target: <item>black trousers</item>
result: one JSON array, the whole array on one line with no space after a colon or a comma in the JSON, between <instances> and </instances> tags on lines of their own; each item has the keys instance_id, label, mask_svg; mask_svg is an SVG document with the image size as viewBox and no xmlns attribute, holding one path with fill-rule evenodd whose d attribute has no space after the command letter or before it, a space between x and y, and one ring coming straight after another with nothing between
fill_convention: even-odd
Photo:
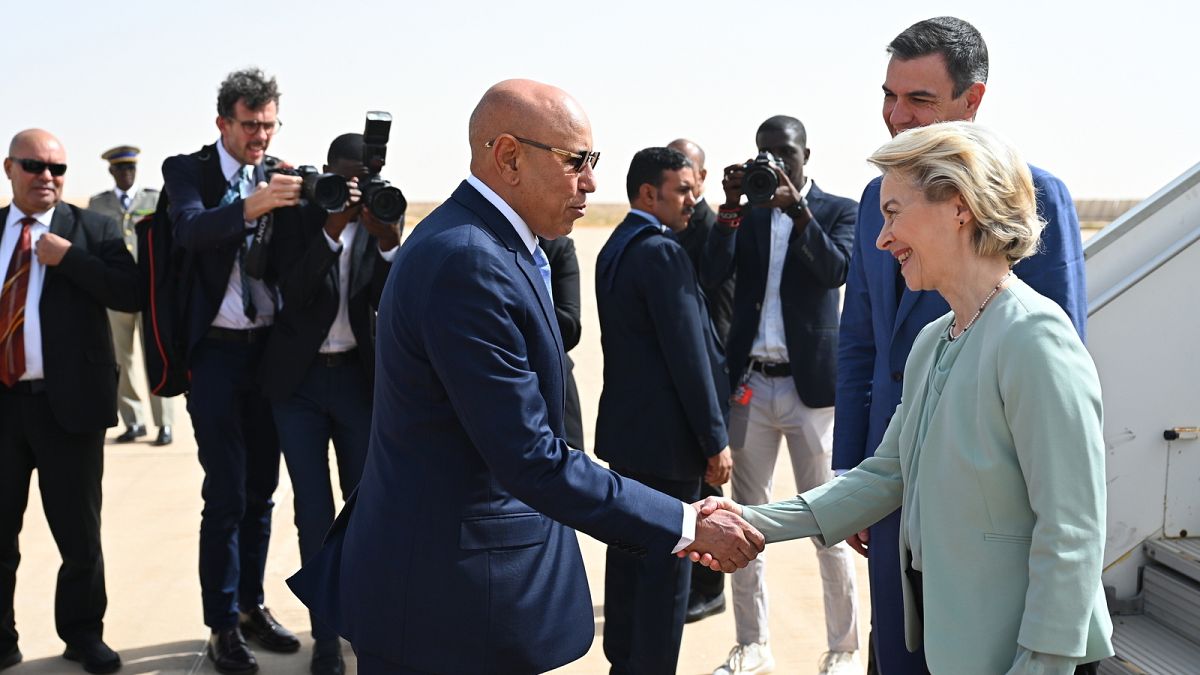
<instances>
[{"instance_id":1,"label":"black trousers","mask_svg":"<svg viewBox=\"0 0 1200 675\"><path fill-rule=\"evenodd\" d=\"M609 545L606 556L603 648L613 674L653 675L675 673L686 612L692 562L662 553L650 553L640 556ZM664 479L613 466L614 471L690 504L698 499L701 480L679 481Z\"/></svg>"},{"instance_id":2,"label":"black trousers","mask_svg":"<svg viewBox=\"0 0 1200 675\"><path fill-rule=\"evenodd\" d=\"M905 571L912 587L917 613L923 624L923 576L921 572L912 568L910 564ZM1098 671L1099 662L1089 662L1091 663L1079 664L1074 671L1075 675L1097 675Z\"/></svg>"},{"instance_id":3,"label":"black trousers","mask_svg":"<svg viewBox=\"0 0 1200 675\"><path fill-rule=\"evenodd\" d=\"M104 430L77 434L63 429L56 419L45 393L29 394L15 393L0 383L0 653L5 653L18 642L14 611L15 579L20 557L18 542L29 494L32 471L37 469L44 513L62 559L55 593L55 621L58 635L68 644L102 638L104 616L107 605L100 528Z\"/></svg>"}]
</instances>

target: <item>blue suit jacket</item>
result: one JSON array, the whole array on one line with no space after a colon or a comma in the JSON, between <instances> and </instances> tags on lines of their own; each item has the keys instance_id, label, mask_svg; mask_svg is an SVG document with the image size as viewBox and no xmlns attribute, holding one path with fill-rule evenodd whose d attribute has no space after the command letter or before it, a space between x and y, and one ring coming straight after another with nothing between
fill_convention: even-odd
<instances>
[{"instance_id":1,"label":"blue suit jacket","mask_svg":"<svg viewBox=\"0 0 1200 675\"><path fill-rule=\"evenodd\" d=\"M704 475L708 458L720 453L727 446L726 415L729 392L723 357L692 265L684 248L655 224L636 214L630 214L614 231L597 258L596 293L604 356L604 380L596 426L595 453L614 467L676 481L698 480Z\"/></svg>"},{"instance_id":2,"label":"blue suit jacket","mask_svg":"<svg viewBox=\"0 0 1200 675\"><path fill-rule=\"evenodd\" d=\"M834 404L839 288L845 283L854 235L856 203L852 200L825 193L814 183L807 197L813 219L803 230L793 229L788 244L779 291L782 308L785 338L797 393L806 406L813 408L828 407ZM718 223L709 235L700 271L703 286L713 287L736 274L732 322L726 347L731 387L736 388L745 370L759 326L769 267L771 239L771 209L746 206L743 210L744 220L736 231Z\"/></svg>"},{"instance_id":3,"label":"blue suit jacket","mask_svg":"<svg viewBox=\"0 0 1200 675\"><path fill-rule=\"evenodd\" d=\"M506 218L466 182L418 226L396 257L380 303L374 412L369 452L362 481L333 526L323 549L288 583L305 604L361 651L405 669L433 673L540 673L579 658L591 647L594 631L593 609L573 526L612 545L651 555L668 555L681 536L681 503L604 469L563 441L563 350L554 310L531 254Z\"/></svg>"}]
</instances>

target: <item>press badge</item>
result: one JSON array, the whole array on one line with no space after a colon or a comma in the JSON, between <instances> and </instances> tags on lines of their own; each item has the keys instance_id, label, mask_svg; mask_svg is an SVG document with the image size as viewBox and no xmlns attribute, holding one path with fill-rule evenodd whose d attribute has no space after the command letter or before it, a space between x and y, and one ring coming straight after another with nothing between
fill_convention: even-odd
<instances>
[{"instance_id":1,"label":"press badge","mask_svg":"<svg viewBox=\"0 0 1200 675\"><path fill-rule=\"evenodd\" d=\"M749 404L753 395L753 390L748 383L750 372L751 371L747 370L738 386L731 397L731 403L738 405L745 406Z\"/></svg>"}]
</instances>

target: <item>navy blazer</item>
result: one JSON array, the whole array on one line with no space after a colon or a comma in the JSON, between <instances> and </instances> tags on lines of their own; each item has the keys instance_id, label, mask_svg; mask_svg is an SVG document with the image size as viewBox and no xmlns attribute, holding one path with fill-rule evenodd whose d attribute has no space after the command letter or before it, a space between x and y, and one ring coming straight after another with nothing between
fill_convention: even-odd
<instances>
[{"instance_id":1,"label":"navy blazer","mask_svg":"<svg viewBox=\"0 0 1200 675\"><path fill-rule=\"evenodd\" d=\"M216 317L227 288L234 263L247 235L243 212L243 200L239 198L227 205L219 206L228 188L228 183L222 171L217 150L215 144L202 147L197 153L172 156L165 160L162 167L164 182L163 196L169 200L169 213L173 226L173 244L192 253L192 268L193 280L188 301L188 353L203 338ZM275 210L275 228L299 227L299 208L284 208ZM277 266L272 254L268 259L266 280L268 284L274 284ZM253 179L256 184L266 179L262 164L254 167Z\"/></svg>"},{"instance_id":2,"label":"navy blazer","mask_svg":"<svg viewBox=\"0 0 1200 675\"><path fill-rule=\"evenodd\" d=\"M377 335L378 362L370 446L362 481L336 521L323 547L288 584L313 613L364 652L402 668L431 673L530 673L547 671L581 657L593 644L594 614L574 527L608 544L653 555L669 555L681 536L681 503L603 468L581 452L570 451L563 438L563 349L553 307L529 250L506 218L466 182L418 226L396 256L381 302Z\"/></svg>"},{"instance_id":3,"label":"navy blazer","mask_svg":"<svg viewBox=\"0 0 1200 675\"><path fill-rule=\"evenodd\" d=\"M63 430L74 433L95 433L117 424L116 408L118 371L106 308L123 312L136 312L142 307L137 285L137 269L116 221L105 215L59 201L51 218L49 232L69 240L70 246L57 266L46 266L38 310L41 323L43 374L47 399L56 420ZM10 206L0 207L0 227L7 221Z\"/></svg>"},{"instance_id":4,"label":"navy blazer","mask_svg":"<svg viewBox=\"0 0 1200 675\"><path fill-rule=\"evenodd\" d=\"M260 365L260 382L264 394L272 400L281 401L290 397L302 382L326 338L338 312L340 297L338 282L340 252L332 251L324 232L325 210L309 204L303 210L299 227L275 231L277 266L281 273L278 285L283 307L276 315L274 326ZM357 343L358 358L368 383L373 382L375 353L374 344L375 315L390 265L380 254L377 239L360 224L351 243L348 306L350 327Z\"/></svg>"},{"instance_id":5,"label":"navy blazer","mask_svg":"<svg viewBox=\"0 0 1200 675\"><path fill-rule=\"evenodd\" d=\"M674 238L640 215L630 213L614 231L598 256L595 288L604 356L604 382L599 404L595 441L595 454L617 468L671 480L697 480L704 475L708 458L720 453L728 443L726 420L729 392L723 356L688 254Z\"/></svg>"},{"instance_id":6,"label":"navy blazer","mask_svg":"<svg viewBox=\"0 0 1200 675\"><path fill-rule=\"evenodd\" d=\"M833 450L833 469L851 469L873 454L900 399L904 367L916 335L927 324L951 310L941 295L932 291L912 292L905 287L897 304L898 264L889 252L878 249L875 244L884 223L879 206L881 178L875 178L864 190L858 215L858 227L844 301L837 369L837 398ZM1066 186L1056 176L1030 165L1037 194L1038 214L1047 222L1037 254L1015 265L1014 273L1040 294L1053 300L1063 308L1083 340L1085 333L1087 305L1084 262L1079 225L1074 205ZM888 352L877 351L876 345L888 345Z\"/></svg>"},{"instance_id":7,"label":"navy blazer","mask_svg":"<svg viewBox=\"0 0 1200 675\"><path fill-rule=\"evenodd\" d=\"M790 237L781 279L780 290L785 337L795 388L802 402L811 409L834 405L839 294L838 288L845 283L854 237L856 203L852 200L825 193L814 183L807 198L813 218L804 229L794 228ZM758 329L766 287L770 253L772 209L746 206L743 210L744 219L736 231L718 223L708 238L701 271L701 280L705 287L715 287L736 272L733 317L726 349L731 387L736 388L745 370Z\"/></svg>"}]
</instances>

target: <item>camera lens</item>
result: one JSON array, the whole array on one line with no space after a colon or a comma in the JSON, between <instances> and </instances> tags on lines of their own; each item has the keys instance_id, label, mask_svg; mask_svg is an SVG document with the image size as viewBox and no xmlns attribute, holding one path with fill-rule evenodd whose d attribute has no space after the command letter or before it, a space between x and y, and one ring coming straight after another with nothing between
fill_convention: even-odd
<instances>
[{"instance_id":1,"label":"camera lens","mask_svg":"<svg viewBox=\"0 0 1200 675\"><path fill-rule=\"evenodd\" d=\"M772 199L779 185L778 178L770 165L756 164L745 173L743 180L743 192L751 204L759 204L768 202Z\"/></svg>"},{"instance_id":2,"label":"camera lens","mask_svg":"<svg viewBox=\"0 0 1200 675\"><path fill-rule=\"evenodd\" d=\"M336 174L328 173L317 177L311 189L310 200L327 211L332 212L342 211L350 197L349 189L344 178Z\"/></svg>"},{"instance_id":3,"label":"camera lens","mask_svg":"<svg viewBox=\"0 0 1200 675\"><path fill-rule=\"evenodd\" d=\"M405 214L407 203L400 189L388 185L384 185L379 187L371 186L364 196L364 201L372 214L381 221L385 223L395 223Z\"/></svg>"}]
</instances>

